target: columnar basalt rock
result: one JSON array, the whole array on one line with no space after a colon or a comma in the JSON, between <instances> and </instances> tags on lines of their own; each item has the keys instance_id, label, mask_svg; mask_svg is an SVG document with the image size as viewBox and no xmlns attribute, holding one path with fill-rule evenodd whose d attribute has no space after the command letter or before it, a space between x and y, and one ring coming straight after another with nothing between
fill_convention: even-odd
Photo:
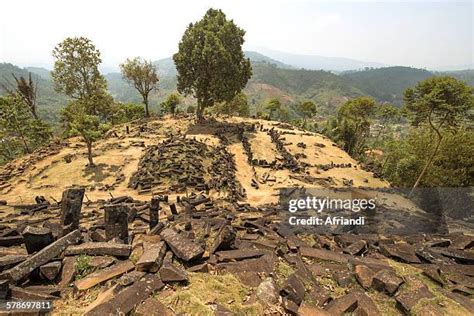
<instances>
[{"instance_id":1,"label":"columnar basalt rock","mask_svg":"<svg viewBox=\"0 0 474 316\"><path fill-rule=\"evenodd\" d=\"M37 227L27 226L22 234L27 251L30 255L44 248L50 244L54 242L53 234L50 229L42 227Z\"/></svg>"},{"instance_id":2,"label":"columnar basalt rock","mask_svg":"<svg viewBox=\"0 0 474 316\"><path fill-rule=\"evenodd\" d=\"M152 229L158 224L159 220L160 199L159 197L153 197L151 200L149 211L149 219L150 217L149 224L150 230Z\"/></svg>"},{"instance_id":3,"label":"columnar basalt rock","mask_svg":"<svg viewBox=\"0 0 474 316\"><path fill-rule=\"evenodd\" d=\"M116 238L124 242L128 242L128 235L129 237L128 228L128 217L129 207L124 204L116 204L114 205L105 205L104 210L105 215L104 217L106 237L107 241Z\"/></svg>"},{"instance_id":4,"label":"columnar basalt rock","mask_svg":"<svg viewBox=\"0 0 474 316\"><path fill-rule=\"evenodd\" d=\"M63 236L71 231L79 228L79 221L80 223L82 205L85 192L85 188L74 187L67 189L63 192L61 203L61 215L60 222L63 228Z\"/></svg>"}]
</instances>

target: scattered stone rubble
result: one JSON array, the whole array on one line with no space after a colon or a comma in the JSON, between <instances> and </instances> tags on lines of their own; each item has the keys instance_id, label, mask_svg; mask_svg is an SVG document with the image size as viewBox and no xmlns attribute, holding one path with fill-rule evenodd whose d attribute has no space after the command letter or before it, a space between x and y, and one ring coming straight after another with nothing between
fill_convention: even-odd
<instances>
[{"instance_id":1,"label":"scattered stone rubble","mask_svg":"<svg viewBox=\"0 0 474 316\"><path fill-rule=\"evenodd\" d=\"M85 315L103 315L137 313L147 314L146 305L157 309L148 311L148 315L174 314L172 306L165 306L155 294L165 291L179 291L175 283L193 285L189 275L204 273L213 275L234 274L243 285L253 289L248 304L260 304L273 314L310 315L379 315L391 312L381 309L390 301L396 313L442 315L455 303L457 312L474 313L474 236L457 233L448 235L426 234L399 236L376 234L298 234L279 224L278 208L272 205L255 208L233 201L213 200L202 193L179 197L176 201L170 201L168 196L155 196L149 201L138 201L126 196L118 197L88 205L92 212L85 212L81 206L84 193L82 188L70 188L64 192L63 199L58 205L50 204L35 213L55 214L50 220L40 222L32 220L24 223L12 219L0 227L0 299L23 300L58 300L69 295L76 295L93 288L101 288L101 294L85 310ZM216 306L215 315L232 315L232 302L226 302L227 306ZM80 275L79 262L85 255L89 258L87 275ZM196 151L201 146L190 142Z\"/></svg>"},{"instance_id":2,"label":"scattered stone rubble","mask_svg":"<svg viewBox=\"0 0 474 316\"><path fill-rule=\"evenodd\" d=\"M155 192L162 186L170 187L167 191L157 193L184 192L189 188L193 188L198 191L219 190L227 190L230 199L241 199L245 197L245 191L235 178L236 169L234 157L226 149L225 143L214 147L194 139L185 137L185 135L172 135L159 144L148 147L144 155L140 160L138 170L130 179L129 186L137 190L141 193Z\"/></svg>"}]
</instances>

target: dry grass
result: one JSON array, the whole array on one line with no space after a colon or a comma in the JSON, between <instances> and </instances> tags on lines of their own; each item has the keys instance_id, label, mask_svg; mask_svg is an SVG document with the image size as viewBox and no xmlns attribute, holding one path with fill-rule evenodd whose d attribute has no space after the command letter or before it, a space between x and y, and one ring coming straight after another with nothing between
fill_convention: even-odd
<instances>
[{"instance_id":1,"label":"dry grass","mask_svg":"<svg viewBox=\"0 0 474 316\"><path fill-rule=\"evenodd\" d=\"M246 305L245 302L251 293L251 289L245 286L234 276L230 274L220 275L214 275L203 273L189 273L189 286L179 287L170 295L162 299L163 303L176 313L183 313L187 315L214 315L212 304L219 304L235 312L247 315L259 315L263 314L263 309L261 305L257 303Z\"/></svg>"}]
</instances>

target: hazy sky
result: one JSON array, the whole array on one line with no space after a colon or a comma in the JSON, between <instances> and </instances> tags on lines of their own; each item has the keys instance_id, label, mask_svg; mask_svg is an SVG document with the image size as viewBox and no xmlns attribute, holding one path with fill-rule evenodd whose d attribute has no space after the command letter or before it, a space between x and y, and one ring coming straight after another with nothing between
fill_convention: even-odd
<instances>
[{"instance_id":1,"label":"hazy sky","mask_svg":"<svg viewBox=\"0 0 474 316\"><path fill-rule=\"evenodd\" d=\"M367 61L374 61L394 65L405 65L430 68L473 64L473 1L467 1L346 1L272 0L268 1L226 0L217 1L183 0L160 1L154 0L115 1L99 0L64 1L44 0L7 0L1 2L0 37L0 62L9 62L21 65L52 65L51 51L58 42L69 36L85 36L92 39L101 52L105 66L115 66L127 57L140 56L154 60L169 56L176 51L178 42L188 24L199 19L209 7L220 8L241 27L246 30L245 50L256 50L260 47L292 53L352 58Z\"/></svg>"}]
</instances>

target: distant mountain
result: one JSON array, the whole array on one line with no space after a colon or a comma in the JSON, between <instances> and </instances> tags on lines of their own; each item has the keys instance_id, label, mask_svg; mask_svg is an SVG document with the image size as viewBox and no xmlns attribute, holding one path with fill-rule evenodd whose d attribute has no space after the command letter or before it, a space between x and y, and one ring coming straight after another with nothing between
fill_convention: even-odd
<instances>
[{"instance_id":1,"label":"distant mountain","mask_svg":"<svg viewBox=\"0 0 474 316\"><path fill-rule=\"evenodd\" d=\"M245 56L250 59L252 63L264 63L276 66L276 67L284 69L292 69L296 68L292 66L279 61L271 58L260 53L253 51L245 51Z\"/></svg>"},{"instance_id":2,"label":"distant mountain","mask_svg":"<svg viewBox=\"0 0 474 316\"><path fill-rule=\"evenodd\" d=\"M349 80L352 85L381 101L391 102L399 105L403 99L403 93L407 87L414 86L418 82L434 75L434 74L426 70L407 67L385 67L387 68L369 69L363 71L347 72L342 74L341 76Z\"/></svg>"},{"instance_id":3,"label":"distant mountain","mask_svg":"<svg viewBox=\"0 0 474 316\"><path fill-rule=\"evenodd\" d=\"M461 80L465 81L468 85L473 86L474 86L474 69L469 69L469 70L449 71L441 72L437 72L434 74L441 75L445 75L452 76Z\"/></svg>"},{"instance_id":4,"label":"distant mountain","mask_svg":"<svg viewBox=\"0 0 474 316\"><path fill-rule=\"evenodd\" d=\"M367 67L376 68L389 66L385 64L376 62L369 62L346 58L338 57L329 57L314 55L306 55L294 54L271 50L266 49L262 49L262 53L265 55L297 68L302 68L312 70L323 70L339 72L351 70L356 70L363 69Z\"/></svg>"},{"instance_id":5,"label":"distant mountain","mask_svg":"<svg viewBox=\"0 0 474 316\"><path fill-rule=\"evenodd\" d=\"M293 107L296 102L308 99L318 104L320 114L326 114L333 113L339 105L352 98L364 95L373 96L378 102L390 102L400 105L403 101L403 93L405 89L433 75L449 75L465 81L469 85L474 86L474 70L442 72L431 72L427 70L407 67L395 67L373 68L356 71L348 71L337 74L328 71L299 69L257 52L247 51L246 56L251 59L253 76L249 81L244 91L247 95L251 105L252 114L263 110L265 102L272 98L279 98L283 104L287 105L290 113L294 112ZM61 94L55 92L48 69L38 67L30 67L22 68L6 63L0 63L0 95L6 93L3 85L13 88L14 81L11 74L27 77L29 72L34 73L34 79L38 84L38 111L40 116L50 121L57 122L59 109L68 103L68 98ZM159 84L159 89L150 95L150 106L152 110L157 111L161 102L172 92L176 91L177 73L172 58L166 58L154 62L158 69L160 79ZM127 103L141 103L142 99L135 89L125 82L119 72L105 73L110 93L117 101ZM195 102L190 96L184 99L184 107Z\"/></svg>"},{"instance_id":6,"label":"distant mountain","mask_svg":"<svg viewBox=\"0 0 474 316\"><path fill-rule=\"evenodd\" d=\"M50 80L50 71L47 69L40 67L24 67L25 70L37 75L41 78L46 80Z\"/></svg>"},{"instance_id":7,"label":"distant mountain","mask_svg":"<svg viewBox=\"0 0 474 316\"><path fill-rule=\"evenodd\" d=\"M423 69L412 68L408 67L397 66L395 67L389 67L374 69L369 69L358 71L345 72L340 75L349 80L351 85L358 88L367 94L372 96L379 101L384 101L399 104L403 103L403 93L407 88L415 85L420 81L436 75L448 75L464 81L468 84L474 86L474 70L455 71L447 72L433 72Z\"/></svg>"}]
</instances>

